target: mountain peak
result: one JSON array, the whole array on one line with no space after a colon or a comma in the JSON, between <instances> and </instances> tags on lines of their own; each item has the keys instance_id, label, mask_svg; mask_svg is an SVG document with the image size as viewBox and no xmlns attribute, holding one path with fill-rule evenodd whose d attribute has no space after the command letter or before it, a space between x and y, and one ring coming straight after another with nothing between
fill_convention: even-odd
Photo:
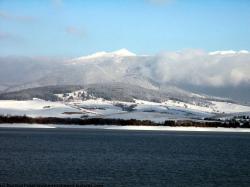
<instances>
[{"instance_id":1,"label":"mountain peak","mask_svg":"<svg viewBox=\"0 0 250 187\"><path fill-rule=\"evenodd\" d=\"M100 51L102 52L97 52L93 54L81 57L76 58L71 60L72 61L77 61L88 60L100 58L107 58L120 57L124 57L135 56L137 55L133 53L124 48L116 51L110 52Z\"/></svg>"},{"instance_id":2,"label":"mountain peak","mask_svg":"<svg viewBox=\"0 0 250 187\"><path fill-rule=\"evenodd\" d=\"M110 53L108 54L111 54L119 56L135 56L137 55L124 48L121 49Z\"/></svg>"},{"instance_id":3,"label":"mountain peak","mask_svg":"<svg viewBox=\"0 0 250 187\"><path fill-rule=\"evenodd\" d=\"M246 50L235 51L233 50L225 50L223 51L214 51L209 53L209 55L225 55L240 54L247 54L250 52Z\"/></svg>"}]
</instances>

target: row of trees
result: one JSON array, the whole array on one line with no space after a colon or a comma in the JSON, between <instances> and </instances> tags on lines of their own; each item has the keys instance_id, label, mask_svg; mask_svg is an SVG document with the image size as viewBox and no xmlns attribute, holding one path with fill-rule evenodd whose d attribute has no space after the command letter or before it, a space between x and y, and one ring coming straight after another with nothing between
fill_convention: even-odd
<instances>
[{"instance_id":1,"label":"row of trees","mask_svg":"<svg viewBox=\"0 0 250 187\"><path fill-rule=\"evenodd\" d=\"M75 124L80 125L92 125L90 124L99 125L117 125L124 126L128 125L137 126L169 126L173 127L180 126L189 127L193 126L198 127L218 127L237 128L235 127L244 128L250 128L250 124L248 120L243 123L235 120L227 121L200 121L182 120L178 120L176 121L172 120L168 120L163 123L158 123L148 120L139 120L131 119L127 120L121 119L116 119L94 118L83 119L77 118L68 118L46 117L38 117L34 118L26 116L9 116L3 115L1 116L0 117L0 123L27 123L32 124L30 123L45 124L64 124L71 125Z\"/></svg>"}]
</instances>

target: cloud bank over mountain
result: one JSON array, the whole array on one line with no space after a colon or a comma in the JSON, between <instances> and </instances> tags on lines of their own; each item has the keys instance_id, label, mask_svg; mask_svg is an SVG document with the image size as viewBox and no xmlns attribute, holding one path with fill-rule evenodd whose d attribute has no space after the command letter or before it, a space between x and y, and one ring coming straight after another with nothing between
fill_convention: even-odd
<instances>
[{"instance_id":1,"label":"cloud bank over mountain","mask_svg":"<svg viewBox=\"0 0 250 187\"><path fill-rule=\"evenodd\" d=\"M0 86L1 90L17 87L23 88L52 85L60 85L71 84L71 85L104 83L107 82L116 82L127 83L144 87L150 89L158 89L163 86L173 86L190 90L191 91L198 91L224 97L233 97L239 99L244 95L244 99L250 101L250 84L250 53L247 51L226 51L206 52L202 50L185 50L177 52L164 52L154 55L137 55L125 49L112 52L99 52L87 56L69 59L60 59L40 57L0 57L0 63L1 67L0 72Z\"/></svg>"},{"instance_id":2,"label":"cloud bank over mountain","mask_svg":"<svg viewBox=\"0 0 250 187\"><path fill-rule=\"evenodd\" d=\"M157 78L163 82L187 83L194 85L204 85L216 87L227 86L237 86L241 84L250 84L250 53L246 51L241 51L237 52L233 51L217 53L208 53L198 50L186 50L188 51L162 53L156 56L156 59L152 70L156 72L152 73L157 76Z\"/></svg>"}]
</instances>

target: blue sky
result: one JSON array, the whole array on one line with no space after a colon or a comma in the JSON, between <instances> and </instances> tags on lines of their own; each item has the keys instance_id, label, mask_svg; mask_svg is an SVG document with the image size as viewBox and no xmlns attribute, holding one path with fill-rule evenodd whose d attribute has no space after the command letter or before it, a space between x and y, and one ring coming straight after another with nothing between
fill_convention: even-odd
<instances>
[{"instance_id":1,"label":"blue sky","mask_svg":"<svg viewBox=\"0 0 250 187\"><path fill-rule=\"evenodd\" d=\"M163 51L173 51L187 49L202 49L206 51L225 50L242 50L240 49L250 50L250 1L246 0L209 0L205 1L197 0L100 0L10 0L0 0L0 55L47 56L80 56L99 51L113 51L121 48L125 48L138 54L152 54Z\"/></svg>"}]
</instances>

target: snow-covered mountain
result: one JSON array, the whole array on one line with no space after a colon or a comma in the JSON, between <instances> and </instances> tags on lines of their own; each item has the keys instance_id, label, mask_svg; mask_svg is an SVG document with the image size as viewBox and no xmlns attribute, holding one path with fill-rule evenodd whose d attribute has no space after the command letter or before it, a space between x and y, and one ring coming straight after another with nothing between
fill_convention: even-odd
<instances>
[{"instance_id":1,"label":"snow-covered mountain","mask_svg":"<svg viewBox=\"0 0 250 187\"><path fill-rule=\"evenodd\" d=\"M226 50L224 51L214 51L209 53L209 55L223 55L238 54L249 54L249 51L245 50L236 51L232 50Z\"/></svg>"},{"instance_id":2,"label":"snow-covered mountain","mask_svg":"<svg viewBox=\"0 0 250 187\"><path fill-rule=\"evenodd\" d=\"M155 91L161 93L163 90L171 95L178 95L179 98L183 93L194 94L193 92L208 95L213 95L245 101L250 101L250 79L249 75L250 59L250 55L248 51L218 51L210 53L198 50L193 50L174 52L161 53L156 55L137 55L125 49L112 52L99 52L89 55L81 57L69 59L60 59L17 57L0 57L0 91L5 92L16 91L29 88L49 86L50 85L86 85L119 84L123 85L128 84Z\"/></svg>"},{"instance_id":3,"label":"snow-covered mountain","mask_svg":"<svg viewBox=\"0 0 250 187\"><path fill-rule=\"evenodd\" d=\"M72 64L78 63L87 62L85 61L95 60L99 58L119 58L135 56L137 55L133 53L124 48L125 49L121 49L113 52L107 52L103 51L99 52L89 55L81 57L76 58L69 60L69 63L74 63Z\"/></svg>"}]
</instances>

